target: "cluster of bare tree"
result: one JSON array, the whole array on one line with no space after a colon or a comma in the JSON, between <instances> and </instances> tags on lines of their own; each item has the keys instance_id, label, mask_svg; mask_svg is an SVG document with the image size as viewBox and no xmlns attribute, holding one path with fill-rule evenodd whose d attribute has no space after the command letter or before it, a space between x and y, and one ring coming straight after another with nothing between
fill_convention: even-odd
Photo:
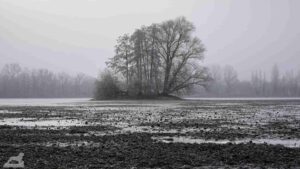
<instances>
[{"instance_id":1,"label":"cluster of bare tree","mask_svg":"<svg viewBox=\"0 0 300 169\"><path fill-rule=\"evenodd\" d=\"M205 50L200 40L192 34L195 29L192 23L188 21L183 17L181 17L174 20L170 20L157 24L153 24L150 26L144 26L139 29L136 29L134 33L130 35L126 34L122 36L117 40L117 44L115 48L116 55L107 62L108 67L112 69L115 74L116 72L119 84L118 86L120 90L124 91L129 95L136 96L140 95L145 96L168 95L172 93L181 92L194 85L204 85L208 78L207 70L198 63L203 59L203 54Z\"/></svg>"},{"instance_id":2,"label":"cluster of bare tree","mask_svg":"<svg viewBox=\"0 0 300 169\"><path fill-rule=\"evenodd\" d=\"M238 75L235 69L231 66L222 67L215 65L210 67L210 71L211 75L214 80L210 82L206 89L200 88L193 90L197 90L197 96L208 97L300 97L300 70L297 74L292 70L281 74L279 69L277 65L274 65L271 72L270 71L270 76L267 77L266 73L261 71L256 71L252 73L251 80L246 80L242 81L238 79Z\"/></svg>"},{"instance_id":3,"label":"cluster of bare tree","mask_svg":"<svg viewBox=\"0 0 300 169\"><path fill-rule=\"evenodd\" d=\"M60 73L56 74L45 69L31 70L24 68L17 64L6 64L2 69L0 73L0 98L38 98L77 97L92 97L94 87L95 79L90 77L83 74L79 74L75 76L71 76L65 73Z\"/></svg>"}]
</instances>

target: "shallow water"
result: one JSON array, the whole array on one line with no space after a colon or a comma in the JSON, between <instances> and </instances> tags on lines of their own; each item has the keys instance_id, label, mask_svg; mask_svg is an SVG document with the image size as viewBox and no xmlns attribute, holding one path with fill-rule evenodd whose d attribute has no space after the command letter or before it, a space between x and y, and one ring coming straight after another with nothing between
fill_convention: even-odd
<instances>
[{"instance_id":1,"label":"shallow water","mask_svg":"<svg viewBox=\"0 0 300 169\"><path fill-rule=\"evenodd\" d=\"M0 125L21 126L30 128L35 127L41 127L57 129L61 128L67 128L71 126L91 126L96 125L111 126L120 128L112 131L87 131L96 135L102 135L136 133L158 133L167 135L176 133L191 136L200 136L204 139L213 138L226 139L237 138L299 138L299 134L300 108L300 101L274 101L266 100L254 101L248 98L249 101L229 100L215 101L211 100L207 101L106 101L89 101L86 99L0 99ZM253 139L252 142L256 143L281 144L290 147L299 147L299 140L271 139ZM206 143L210 142L218 144L225 144L229 142L236 143L245 143L252 140L246 139L233 141L227 140L195 140L191 138L172 138L176 141L191 143L195 142L200 143ZM9 106L1 106L1 105L12 104ZM171 138L166 140L172 140Z\"/></svg>"},{"instance_id":2,"label":"shallow water","mask_svg":"<svg viewBox=\"0 0 300 169\"><path fill-rule=\"evenodd\" d=\"M72 142L52 142L42 143L41 145L49 147L70 147L68 146L75 147L83 147L81 146L88 147L100 147L101 144L100 143L96 143L91 141L76 141Z\"/></svg>"},{"instance_id":3,"label":"shallow water","mask_svg":"<svg viewBox=\"0 0 300 169\"><path fill-rule=\"evenodd\" d=\"M249 100L252 101L259 100L257 101L261 100L263 101L268 100L272 101L273 100L300 100L300 97L248 97L250 98L245 97L237 98L239 97L227 98L215 98L211 97L213 98L206 97L208 98L203 97L205 98L198 98L186 97L183 99L192 100L217 100L232 101L230 100L238 101L242 100L245 101Z\"/></svg>"},{"instance_id":4,"label":"shallow water","mask_svg":"<svg viewBox=\"0 0 300 169\"><path fill-rule=\"evenodd\" d=\"M33 99L0 99L0 106L5 106L3 105L12 106L40 106L51 105L60 104L73 103L86 102L90 100L90 98L44 98L37 98Z\"/></svg>"},{"instance_id":5,"label":"shallow water","mask_svg":"<svg viewBox=\"0 0 300 169\"><path fill-rule=\"evenodd\" d=\"M0 121L0 125L16 126L31 127L49 127L53 126L57 127L76 126L81 126L85 125L84 121L83 121L76 119L50 119L52 120L47 119L47 120L31 118L6 118L1 120Z\"/></svg>"},{"instance_id":6,"label":"shallow water","mask_svg":"<svg viewBox=\"0 0 300 169\"><path fill-rule=\"evenodd\" d=\"M205 143L224 144L230 143L235 144L247 143L251 142L255 144L262 144L277 145L281 145L287 147L293 148L300 147L300 139L240 139L229 141L231 140L211 140L199 139L188 137L168 137L162 136L164 137L152 137L152 139L158 141L166 143L180 143L201 144Z\"/></svg>"},{"instance_id":7,"label":"shallow water","mask_svg":"<svg viewBox=\"0 0 300 169\"><path fill-rule=\"evenodd\" d=\"M0 114L19 114L23 112L20 111L14 111L4 110L0 110Z\"/></svg>"}]
</instances>

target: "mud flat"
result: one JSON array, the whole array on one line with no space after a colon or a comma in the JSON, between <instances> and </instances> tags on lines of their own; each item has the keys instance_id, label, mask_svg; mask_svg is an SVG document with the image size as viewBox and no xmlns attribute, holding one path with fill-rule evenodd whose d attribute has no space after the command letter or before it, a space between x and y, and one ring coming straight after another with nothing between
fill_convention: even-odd
<instances>
[{"instance_id":1,"label":"mud flat","mask_svg":"<svg viewBox=\"0 0 300 169\"><path fill-rule=\"evenodd\" d=\"M300 99L274 99L265 100L261 99L239 100L178 100L174 101L168 100L150 101L146 100L138 101L90 101L86 99L80 100L53 100L35 100L31 102L19 100L15 102L12 100L0 101L0 166L4 164L10 156L15 156L24 151L25 168L300 168Z\"/></svg>"}]
</instances>

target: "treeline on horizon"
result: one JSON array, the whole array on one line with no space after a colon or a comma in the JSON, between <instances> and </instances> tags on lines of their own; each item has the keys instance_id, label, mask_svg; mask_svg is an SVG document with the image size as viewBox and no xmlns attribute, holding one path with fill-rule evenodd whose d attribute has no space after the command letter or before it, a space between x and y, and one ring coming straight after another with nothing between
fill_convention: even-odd
<instances>
[{"instance_id":1,"label":"treeline on horizon","mask_svg":"<svg viewBox=\"0 0 300 169\"><path fill-rule=\"evenodd\" d=\"M210 76L211 76L213 80L209 82L206 88L196 87L189 93L196 97L300 97L300 70L290 70L283 73L275 64L270 72L256 71L252 72L251 79L247 80L239 80L238 74L236 70L231 66L227 65L222 67L218 65L214 65L209 67ZM268 73L269 76L265 75Z\"/></svg>"},{"instance_id":2,"label":"treeline on horizon","mask_svg":"<svg viewBox=\"0 0 300 169\"><path fill-rule=\"evenodd\" d=\"M95 79L86 75L81 73L74 76L64 73L54 73L46 69L29 69L21 67L19 64L14 63L10 64L7 64L3 66L2 70L0 70L0 98L55 98L88 97L92 97L95 83Z\"/></svg>"},{"instance_id":3,"label":"treeline on horizon","mask_svg":"<svg viewBox=\"0 0 300 169\"><path fill-rule=\"evenodd\" d=\"M285 72L279 70L278 66L274 65L268 76L266 72L258 71L253 72L250 80L239 80L238 73L233 67L228 65L226 66L213 65L208 67L209 74L212 78L205 87L199 87L195 86L186 93L182 93L186 96L203 97L300 97L300 70L296 71L292 70ZM92 97L95 86L95 79L91 77L81 74L75 76L71 76L65 73L54 73L46 69L42 69L32 70L24 68L17 64L6 64L0 72L0 98L57 98L80 97ZM112 72L106 72L101 75L106 77L106 81L113 81L116 79L109 79L113 77L113 75L106 76L107 74ZM113 91L118 87L111 85L106 87ZM105 83L104 86L110 83Z\"/></svg>"}]
</instances>

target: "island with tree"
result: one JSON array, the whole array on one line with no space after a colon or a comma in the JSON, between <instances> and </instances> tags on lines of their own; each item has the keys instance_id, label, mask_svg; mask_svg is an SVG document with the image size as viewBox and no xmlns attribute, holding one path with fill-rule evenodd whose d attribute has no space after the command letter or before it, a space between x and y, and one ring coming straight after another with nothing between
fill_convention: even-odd
<instances>
[{"instance_id":1,"label":"island with tree","mask_svg":"<svg viewBox=\"0 0 300 169\"><path fill-rule=\"evenodd\" d=\"M202 66L201 62L204 58L205 47L199 38L193 35L195 29L194 25L183 17L179 17L173 20L170 20L148 26L144 26L135 30L133 34L126 34L118 38L115 48L115 55L106 62L108 67L105 71L102 72L97 82L96 88L95 99L102 99L131 98L157 98L161 96L165 97L184 92L191 88L192 86L197 85L205 86L210 79L209 74L206 67Z\"/></svg>"}]
</instances>

